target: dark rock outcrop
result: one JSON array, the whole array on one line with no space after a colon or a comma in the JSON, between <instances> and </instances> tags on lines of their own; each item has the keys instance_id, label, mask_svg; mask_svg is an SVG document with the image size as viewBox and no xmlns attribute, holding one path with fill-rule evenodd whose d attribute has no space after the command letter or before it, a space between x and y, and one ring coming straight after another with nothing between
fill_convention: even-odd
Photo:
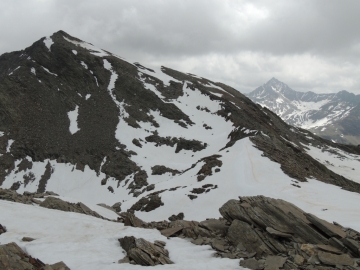
<instances>
[{"instance_id":1,"label":"dark rock outcrop","mask_svg":"<svg viewBox=\"0 0 360 270\"><path fill-rule=\"evenodd\" d=\"M151 166L152 174L153 175L161 175L169 172L170 173L173 175L179 174L180 172L180 171L172 169L162 165L156 165L152 167Z\"/></svg>"},{"instance_id":2,"label":"dark rock outcrop","mask_svg":"<svg viewBox=\"0 0 360 270\"><path fill-rule=\"evenodd\" d=\"M47 197L44 201L39 204L39 206L46 208L59 210L67 212L74 212L88 215L103 219L110 220L108 219L103 217L96 212L92 210L84 204L80 202L78 203L72 203L64 201L58 198L52 197Z\"/></svg>"},{"instance_id":3,"label":"dark rock outcrop","mask_svg":"<svg viewBox=\"0 0 360 270\"><path fill-rule=\"evenodd\" d=\"M46 196L57 196L59 195L55 193L50 191L46 191L45 193L38 193L24 192L24 194L20 194L13 190L9 189L4 189L0 188L0 200L4 200L26 204L32 204L34 203L39 204L42 202L41 201L36 199L40 198L44 198Z\"/></svg>"},{"instance_id":4,"label":"dark rock outcrop","mask_svg":"<svg viewBox=\"0 0 360 270\"><path fill-rule=\"evenodd\" d=\"M336 269L359 269L360 246L360 233L352 229L343 227L336 223L332 224L313 215L306 213L294 205L283 200L269 198L262 196L242 197L238 200L230 200L219 209L223 218L217 219L210 219L200 222L182 220L155 222L148 223L136 218L132 213L125 213L124 225L146 228L160 229L161 234L167 237L191 238L194 245L208 245L216 251L215 256L234 259L242 258L239 265L252 269Z\"/></svg>"},{"instance_id":5,"label":"dark rock outcrop","mask_svg":"<svg viewBox=\"0 0 360 270\"><path fill-rule=\"evenodd\" d=\"M165 243L161 241L156 241L153 243L151 243L142 238L136 238L132 236L128 237L118 239L122 248L127 252L127 257L129 258L129 262L133 264L138 264L144 266L153 266L161 264L163 265L168 264L174 264L169 258L169 253L164 247Z\"/></svg>"},{"instance_id":6,"label":"dark rock outcrop","mask_svg":"<svg viewBox=\"0 0 360 270\"><path fill-rule=\"evenodd\" d=\"M170 221L183 220L184 218L184 213L180 212L182 213L180 213L177 215L173 215L168 218Z\"/></svg>"},{"instance_id":7,"label":"dark rock outcrop","mask_svg":"<svg viewBox=\"0 0 360 270\"><path fill-rule=\"evenodd\" d=\"M0 245L0 269L5 270L47 270L71 270L62 262L60 262L50 265L44 263L40 260L32 257L24 252L16 243L12 242L4 245Z\"/></svg>"},{"instance_id":8,"label":"dark rock outcrop","mask_svg":"<svg viewBox=\"0 0 360 270\"><path fill-rule=\"evenodd\" d=\"M6 232L7 231L5 226L4 226L0 224L0 235Z\"/></svg>"}]
</instances>

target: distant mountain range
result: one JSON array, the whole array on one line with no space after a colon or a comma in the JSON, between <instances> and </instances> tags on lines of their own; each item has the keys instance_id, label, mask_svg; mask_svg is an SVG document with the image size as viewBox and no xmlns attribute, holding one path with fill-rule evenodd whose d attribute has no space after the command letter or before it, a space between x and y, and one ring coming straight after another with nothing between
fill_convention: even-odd
<instances>
[{"instance_id":1,"label":"distant mountain range","mask_svg":"<svg viewBox=\"0 0 360 270\"><path fill-rule=\"evenodd\" d=\"M360 144L360 95L355 95L344 90L337 93L323 94L317 94L313 92L299 92L292 89L286 84L274 78L273 78L265 84L245 95L254 102L266 107L280 116L283 120L289 124L309 130L317 135L335 142L347 144Z\"/></svg>"}]
</instances>

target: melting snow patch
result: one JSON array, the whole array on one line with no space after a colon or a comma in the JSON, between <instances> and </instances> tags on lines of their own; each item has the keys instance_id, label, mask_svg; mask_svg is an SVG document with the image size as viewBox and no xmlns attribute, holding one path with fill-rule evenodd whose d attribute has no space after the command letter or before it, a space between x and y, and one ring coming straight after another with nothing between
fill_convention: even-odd
<instances>
[{"instance_id":1,"label":"melting snow patch","mask_svg":"<svg viewBox=\"0 0 360 270\"><path fill-rule=\"evenodd\" d=\"M113 90L115 87L115 83L118 77L118 75L112 69L111 63L109 63L105 58L104 61L104 68L110 71L111 73L110 81L108 87L108 91L114 102L116 104L120 111L120 116L123 117L129 117L129 114L126 112L125 107L126 104L122 101L123 102L119 102L113 92Z\"/></svg>"},{"instance_id":2,"label":"melting snow patch","mask_svg":"<svg viewBox=\"0 0 360 270\"><path fill-rule=\"evenodd\" d=\"M10 151L10 149L14 141L15 140L10 139L9 138L7 147L6 152L9 153Z\"/></svg>"},{"instance_id":3,"label":"melting snow patch","mask_svg":"<svg viewBox=\"0 0 360 270\"><path fill-rule=\"evenodd\" d=\"M72 50L72 53L75 55L77 55L77 51L76 50Z\"/></svg>"},{"instance_id":4,"label":"melting snow patch","mask_svg":"<svg viewBox=\"0 0 360 270\"><path fill-rule=\"evenodd\" d=\"M108 53L103 50L96 47L88 43L84 42L80 42L73 40L70 39L63 36L64 39L69 42L76 45L86 49L92 54L96 56L102 57L110 55Z\"/></svg>"},{"instance_id":5,"label":"melting snow patch","mask_svg":"<svg viewBox=\"0 0 360 270\"><path fill-rule=\"evenodd\" d=\"M36 75L36 71L34 67L33 68L32 66L31 71L34 75Z\"/></svg>"},{"instance_id":6,"label":"melting snow patch","mask_svg":"<svg viewBox=\"0 0 360 270\"><path fill-rule=\"evenodd\" d=\"M81 60L81 65L86 69L88 69L88 66L82 61Z\"/></svg>"},{"instance_id":7,"label":"melting snow patch","mask_svg":"<svg viewBox=\"0 0 360 270\"><path fill-rule=\"evenodd\" d=\"M87 100L91 97L91 94L87 94L85 97L86 101Z\"/></svg>"},{"instance_id":8,"label":"melting snow patch","mask_svg":"<svg viewBox=\"0 0 360 270\"><path fill-rule=\"evenodd\" d=\"M220 93L212 93L214 92L210 93L216 96L221 97L224 95Z\"/></svg>"},{"instance_id":9,"label":"melting snow patch","mask_svg":"<svg viewBox=\"0 0 360 270\"><path fill-rule=\"evenodd\" d=\"M53 43L54 43L50 37L46 37L43 41L46 47L47 47L50 52L52 50L50 48Z\"/></svg>"},{"instance_id":10,"label":"melting snow patch","mask_svg":"<svg viewBox=\"0 0 360 270\"><path fill-rule=\"evenodd\" d=\"M7 75L12 75L13 73L14 72L21 67L19 66L10 73Z\"/></svg>"},{"instance_id":11,"label":"melting snow patch","mask_svg":"<svg viewBox=\"0 0 360 270\"><path fill-rule=\"evenodd\" d=\"M4 136L4 132L0 131L0 137Z\"/></svg>"},{"instance_id":12,"label":"melting snow patch","mask_svg":"<svg viewBox=\"0 0 360 270\"><path fill-rule=\"evenodd\" d=\"M69 110L68 115L70 122L69 131L70 129L71 134L73 134L80 130L78 127L77 120L78 116L78 112L79 106L77 105L74 111L70 111Z\"/></svg>"},{"instance_id":13,"label":"melting snow patch","mask_svg":"<svg viewBox=\"0 0 360 270\"><path fill-rule=\"evenodd\" d=\"M42 66L43 69L50 74L54 76L59 76L56 74L51 72L46 68Z\"/></svg>"},{"instance_id":14,"label":"melting snow patch","mask_svg":"<svg viewBox=\"0 0 360 270\"><path fill-rule=\"evenodd\" d=\"M104 68L110 71L111 73L110 81L108 87L108 89L111 93L112 95L112 91L115 87L115 83L118 76L112 69L112 66L110 62L109 62L105 59L103 60L104 64Z\"/></svg>"},{"instance_id":15,"label":"melting snow patch","mask_svg":"<svg viewBox=\"0 0 360 270\"><path fill-rule=\"evenodd\" d=\"M161 69L155 67L151 67L151 69L155 72L152 72L146 69L142 69L141 72L146 74L157 78L162 81L163 81L164 86L166 86L170 85L170 81L179 82L181 81L179 81L170 76L166 74L162 71L163 67L159 68Z\"/></svg>"},{"instance_id":16,"label":"melting snow patch","mask_svg":"<svg viewBox=\"0 0 360 270\"><path fill-rule=\"evenodd\" d=\"M164 241L170 257L174 264L153 266L154 268L166 270L171 269L175 270L186 269L192 270L197 269L241 269L238 260L213 257L214 250L205 245L201 246L194 245L188 240L176 238L169 239L163 236L156 230L128 227L118 223L104 220L81 214L60 211L5 201L0 201L0 218L9 229L9 233L1 235L2 244L15 242L30 254L46 262L53 263L63 260L70 269L104 270L117 269L144 269L144 266L114 263L126 256L122 253L123 249L119 245L117 239L127 236L132 236L152 242L159 240ZM25 235L29 235L37 239L31 243L19 241ZM102 215L105 210L114 219L115 214L104 208ZM98 207L97 209L91 208L97 211L102 208Z\"/></svg>"},{"instance_id":17,"label":"melting snow patch","mask_svg":"<svg viewBox=\"0 0 360 270\"><path fill-rule=\"evenodd\" d=\"M143 74L142 72L138 72L138 75L140 79L140 81L142 81L145 87L146 88L150 90L156 94L160 99L164 99L165 98L160 91L158 91L156 87L152 84L146 83L144 79L142 79L142 74Z\"/></svg>"},{"instance_id":18,"label":"melting snow patch","mask_svg":"<svg viewBox=\"0 0 360 270\"><path fill-rule=\"evenodd\" d=\"M269 136L262 131L261 132L262 135L267 137L270 138Z\"/></svg>"}]
</instances>

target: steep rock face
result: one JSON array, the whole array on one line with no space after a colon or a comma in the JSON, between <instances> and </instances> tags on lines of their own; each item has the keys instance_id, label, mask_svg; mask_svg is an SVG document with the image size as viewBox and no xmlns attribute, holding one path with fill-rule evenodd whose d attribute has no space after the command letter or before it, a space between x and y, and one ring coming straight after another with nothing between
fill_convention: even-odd
<instances>
[{"instance_id":1,"label":"steep rock face","mask_svg":"<svg viewBox=\"0 0 360 270\"><path fill-rule=\"evenodd\" d=\"M360 116L358 107L360 103L360 95L355 95L344 90L333 94L317 94L313 92L297 92L284 83L273 78L266 83L251 92L246 94L251 100L264 106L277 114L288 124L307 129L324 138L341 143L354 144L360 144L359 131L359 122Z\"/></svg>"},{"instance_id":2,"label":"steep rock face","mask_svg":"<svg viewBox=\"0 0 360 270\"><path fill-rule=\"evenodd\" d=\"M26 191L43 193L48 190L80 200L111 205L120 201L122 211L130 210L145 215L156 212L164 218L183 211L173 210L178 204L183 208L185 217L190 213L197 215L194 210L215 200L221 204L241 188L247 192L248 181L261 182L255 174L248 174L256 165L269 167L269 160L279 163L286 176L286 184L292 189L300 188L298 182L314 179L356 192L360 191L359 178L341 175L327 163L311 155L312 146L327 152L346 153L356 160L360 153L359 147L340 145L322 139L302 129L291 127L270 111L256 104L234 89L226 85L164 67L158 70L148 68L138 63L130 63L119 57L60 31L49 37L41 39L25 50L1 55L0 61L0 185L20 193ZM261 151L261 163L252 161L259 153L254 147ZM237 168L247 162L249 166L242 169Z\"/></svg>"}]
</instances>

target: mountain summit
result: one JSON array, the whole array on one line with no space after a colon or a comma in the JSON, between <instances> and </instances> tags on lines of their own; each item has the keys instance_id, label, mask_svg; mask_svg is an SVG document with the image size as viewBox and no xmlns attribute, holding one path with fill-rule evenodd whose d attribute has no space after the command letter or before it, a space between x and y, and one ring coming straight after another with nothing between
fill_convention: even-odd
<instances>
[{"instance_id":1,"label":"mountain summit","mask_svg":"<svg viewBox=\"0 0 360 270\"><path fill-rule=\"evenodd\" d=\"M350 144L360 144L360 126L358 108L360 105L360 95L355 95L344 90L334 94L317 94L313 92L299 92L292 89L287 85L272 77L267 83L251 92L245 95L255 102L266 107L277 114L286 122L291 125L297 126L311 131L320 136L333 141Z\"/></svg>"}]
</instances>

